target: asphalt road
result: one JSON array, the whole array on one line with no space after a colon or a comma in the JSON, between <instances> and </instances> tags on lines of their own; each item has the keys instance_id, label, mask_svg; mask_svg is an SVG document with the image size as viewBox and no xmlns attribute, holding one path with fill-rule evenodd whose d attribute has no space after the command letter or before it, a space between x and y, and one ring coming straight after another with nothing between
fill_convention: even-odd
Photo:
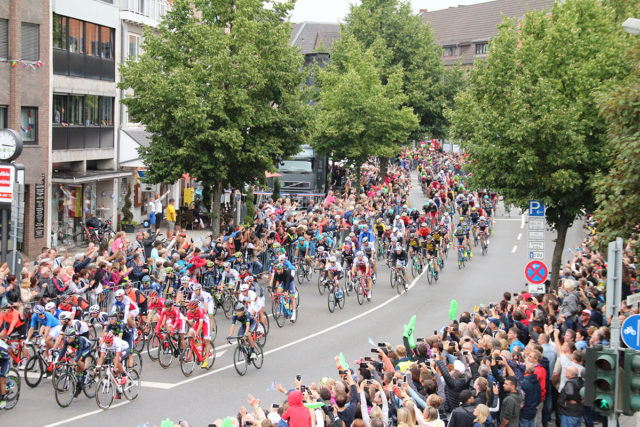
<instances>
[{"instance_id":1,"label":"asphalt road","mask_svg":"<svg viewBox=\"0 0 640 427\"><path fill-rule=\"evenodd\" d=\"M108 411L99 410L95 402L81 395L65 410L55 403L51 382L45 379L36 389L30 389L23 383L19 403L14 410L0 412L0 424L10 426L55 426L62 425L85 426L136 426L147 423L159 425L164 418L189 420L194 426L205 426L216 419L235 414L241 405L246 405L248 392L262 400L264 407L284 399L282 394L268 389L275 380L289 389L292 385L296 374L302 375L303 385L317 382L324 376L337 376L333 357L342 351L349 362L370 354L369 336L376 342L388 341L394 344L401 343L403 328L413 314L417 315L416 336L427 336L446 323L451 298L457 300L461 311L473 310L474 305L498 301L504 291L520 292L524 290L524 267L529 260L526 248L527 218L512 210L510 218L499 209L487 256L482 257L478 249L464 270L458 270L454 254L450 253L439 281L429 286L425 276L412 281L410 291L402 296L389 286L388 269L380 266L372 301L358 305L355 295L348 297L344 309L329 314L326 295L321 297L317 290L315 279L301 286L301 307L296 324L288 323L280 330L271 319L271 330L265 347L264 366L258 371L251 365L246 375L240 378L232 366L233 346L223 345L230 322L219 313L217 319L220 331L216 340L218 355L213 369L205 372L198 367L191 377L185 379L175 359L170 369L164 370L144 354L142 375L143 385L138 400L115 402ZM575 225L567 235L567 247L575 249L582 236L581 228ZM424 200L415 178L409 203L413 206L421 206ZM546 231L546 261L550 262L554 233ZM564 258L572 256L566 250Z\"/></svg>"}]
</instances>

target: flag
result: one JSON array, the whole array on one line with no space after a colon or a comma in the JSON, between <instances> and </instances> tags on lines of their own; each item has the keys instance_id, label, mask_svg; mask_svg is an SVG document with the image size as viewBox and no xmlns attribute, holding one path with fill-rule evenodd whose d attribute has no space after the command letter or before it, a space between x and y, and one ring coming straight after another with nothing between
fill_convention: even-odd
<instances>
[{"instance_id":1,"label":"flag","mask_svg":"<svg viewBox=\"0 0 640 427\"><path fill-rule=\"evenodd\" d=\"M373 341L371 337L368 337L368 342L372 347L377 348L377 346L375 342Z\"/></svg>"},{"instance_id":2,"label":"flag","mask_svg":"<svg viewBox=\"0 0 640 427\"><path fill-rule=\"evenodd\" d=\"M275 391L277 386L277 381L275 378L272 383L267 389L267 391Z\"/></svg>"}]
</instances>

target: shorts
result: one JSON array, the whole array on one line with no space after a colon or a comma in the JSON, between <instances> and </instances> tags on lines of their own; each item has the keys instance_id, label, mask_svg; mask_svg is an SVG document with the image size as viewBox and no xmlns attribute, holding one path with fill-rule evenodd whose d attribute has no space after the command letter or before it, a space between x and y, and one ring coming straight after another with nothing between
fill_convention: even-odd
<instances>
[{"instance_id":1,"label":"shorts","mask_svg":"<svg viewBox=\"0 0 640 427\"><path fill-rule=\"evenodd\" d=\"M131 348L127 349L124 349L126 350L120 352L120 357L121 361L122 361L126 360L129 356L131 352Z\"/></svg>"},{"instance_id":2,"label":"shorts","mask_svg":"<svg viewBox=\"0 0 640 427\"><path fill-rule=\"evenodd\" d=\"M399 259L397 260L396 261L396 267L405 267L407 263L405 260L401 260Z\"/></svg>"},{"instance_id":3,"label":"shorts","mask_svg":"<svg viewBox=\"0 0 640 427\"><path fill-rule=\"evenodd\" d=\"M249 326L249 329L250 333L253 333L257 327L257 323L253 319L252 321ZM238 332L238 336L242 336L245 334L246 330L246 324L242 324Z\"/></svg>"},{"instance_id":4,"label":"shorts","mask_svg":"<svg viewBox=\"0 0 640 427\"><path fill-rule=\"evenodd\" d=\"M176 222L174 221L167 221L168 225L168 229L169 231L173 231L175 230L175 226Z\"/></svg>"},{"instance_id":5,"label":"shorts","mask_svg":"<svg viewBox=\"0 0 640 427\"><path fill-rule=\"evenodd\" d=\"M295 291L295 282L292 280L291 279L288 285L285 283L279 282L277 285L277 287L282 288L283 293L284 292L288 292L289 294L293 294Z\"/></svg>"},{"instance_id":6,"label":"shorts","mask_svg":"<svg viewBox=\"0 0 640 427\"><path fill-rule=\"evenodd\" d=\"M49 336L53 339L55 340L61 332L62 330L62 326L60 325L56 325L58 326L51 327L49 331Z\"/></svg>"},{"instance_id":7,"label":"shorts","mask_svg":"<svg viewBox=\"0 0 640 427\"><path fill-rule=\"evenodd\" d=\"M138 305L139 311L142 316L146 316L148 313L148 301L146 300Z\"/></svg>"},{"instance_id":8,"label":"shorts","mask_svg":"<svg viewBox=\"0 0 640 427\"><path fill-rule=\"evenodd\" d=\"M260 311L260 310L264 309L265 305L265 298L264 296L262 297L257 297L255 305L256 311Z\"/></svg>"},{"instance_id":9,"label":"shorts","mask_svg":"<svg viewBox=\"0 0 640 427\"><path fill-rule=\"evenodd\" d=\"M139 307L134 310L129 310L129 315L133 315L134 320L140 313L140 307ZM125 321L127 320L126 318Z\"/></svg>"},{"instance_id":10,"label":"shorts","mask_svg":"<svg viewBox=\"0 0 640 427\"><path fill-rule=\"evenodd\" d=\"M23 324L19 326L14 329L11 335L11 337L20 338L25 338L28 330L28 326L26 322L23 323ZM4 322L0 327L0 331L4 330L8 331L10 327L10 323L6 322Z\"/></svg>"},{"instance_id":11,"label":"shorts","mask_svg":"<svg viewBox=\"0 0 640 427\"><path fill-rule=\"evenodd\" d=\"M92 351L92 349L90 346L89 348L83 351L84 352L76 351L74 357L74 361L77 362L81 359L84 359L90 355Z\"/></svg>"},{"instance_id":12,"label":"shorts","mask_svg":"<svg viewBox=\"0 0 640 427\"><path fill-rule=\"evenodd\" d=\"M185 322L183 319L182 324L183 325L179 328L177 330L178 333L183 334L185 333ZM171 322L172 321L168 319L166 320L167 328L169 331L173 329L173 323Z\"/></svg>"},{"instance_id":13,"label":"shorts","mask_svg":"<svg viewBox=\"0 0 640 427\"><path fill-rule=\"evenodd\" d=\"M11 359L8 357L4 358L0 358L0 378L4 378L9 370L10 364Z\"/></svg>"},{"instance_id":14,"label":"shorts","mask_svg":"<svg viewBox=\"0 0 640 427\"><path fill-rule=\"evenodd\" d=\"M429 256L433 256L433 257L437 256L437 251L438 253L437 249L433 249L435 250L428 250L427 252Z\"/></svg>"},{"instance_id":15,"label":"shorts","mask_svg":"<svg viewBox=\"0 0 640 427\"><path fill-rule=\"evenodd\" d=\"M204 323L203 321L202 334L202 338L206 340L210 340L211 339L210 326L209 322L205 321ZM198 336L196 334L196 328L192 327L189 330L189 332L193 332L194 336Z\"/></svg>"},{"instance_id":16,"label":"shorts","mask_svg":"<svg viewBox=\"0 0 640 427\"><path fill-rule=\"evenodd\" d=\"M213 310L215 303L212 299L208 304L207 313L208 315L213 316L214 314ZM203 308L202 306L201 308Z\"/></svg>"}]
</instances>

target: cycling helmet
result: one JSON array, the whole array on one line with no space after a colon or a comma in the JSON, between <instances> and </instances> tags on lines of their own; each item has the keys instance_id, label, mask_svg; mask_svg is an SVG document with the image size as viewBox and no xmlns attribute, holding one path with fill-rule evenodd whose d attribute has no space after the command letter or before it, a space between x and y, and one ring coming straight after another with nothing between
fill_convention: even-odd
<instances>
[{"instance_id":1,"label":"cycling helmet","mask_svg":"<svg viewBox=\"0 0 640 427\"><path fill-rule=\"evenodd\" d=\"M396 244L395 250L398 251L402 251L403 249L402 245L398 244L397 246Z\"/></svg>"},{"instance_id":2,"label":"cycling helmet","mask_svg":"<svg viewBox=\"0 0 640 427\"><path fill-rule=\"evenodd\" d=\"M237 260L238 259L242 258L243 255L241 251L240 253L239 251L235 253L234 256Z\"/></svg>"},{"instance_id":3,"label":"cycling helmet","mask_svg":"<svg viewBox=\"0 0 640 427\"><path fill-rule=\"evenodd\" d=\"M248 284L252 284L254 281L254 277L252 276L247 276L244 280L244 282Z\"/></svg>"},{"instance_id":4,"label":"cycling helmet","mask_svg":"<svg viewBox=\"0 0 640 427\"><path fill-rule=\"evenodd\" d=\"M98 313L100 312L100 308L99 305L93 305L89 307L89 313L93 314L94 313Z\"/></svg>"},{"instance_id":5,"label":"cycling helmet","mask_svg":"<svg viewBox=\"0 0 640 427\"><path fill-rule=\"evenodd\" d=\"M181 284L185 284L190 282L190 280L191 280L189 276L185 275L183 276L182 276L180 280Z\"/></svg>"},{"instance_id":6,"label":"cycling helmet","mask_svg":"<svg viewBox=\"0 0 640 427\"><path fill-rule=\"evenodd\" d=\"M241 263L240 270L243 271L248 271L248 265L243 263L242 265Z\"/></svg>"},{"instance_id":7,"label":"cycling helmet","mask_svg":"<svg viewBox=\"0 0 640 427\"><path fill-rule=\"evenodd\" d=\"M151 281L151 279L149 275L144 275L142 279L142 283L150 283Z\"/></svg>"},{"instance_id":8,"label":"cycling helmet","mask_svg":"<svg viewBox=\"0 0 640 427\"><path fill-rule=\"evenodd\" d=\"M45 305L44 309L47 311L48 311L52 310L56 308L56 304L53 302L49 302Z\"/></svg>"},{"instance_id":9,"label":"cycling helmet","mask_svg":"<svg viewBox=\"0 0 640 427\"><path fill-rule=\"evenodd\" d=\"M285 266L281 263L279 263L275 265L274 268L277 271L283 271L284 267Z\"/></svg>"},{"instance_id":10,"label":"cycling helmet","mask_svg":"<svg viewBox=\"0 0 640 427\"><path fill-rule=\"evenodd\" d=\"M400 230L396 227L394 227L392 231L394 233L396 233Z\"/></svg>"},{"instance_id":11,"label":"cycling helmet","mask_svg":"<svg viewBox=\"0 0 640 427\"><path fill-rule=\"evenodd\" d=\"M244 312L245 310L245 305L239 302L235 304L234 311L239 312Z\"/></svg>"},{"instance_id":12,"label":"cycling helmet","mask_svg":"<svg viewBox=\"0 0 640 427\"><path fill-rule=\"evenodd\" d=\"M462 232L462 226L460 225L457 226L457 231L460 232Z\"/></svg>"},{"instance_id":13,"label":"cycling helmet","mask_svg":"<svg viewBox=\"0 0 640 427\"><path fill-rule=\"evenodd\" d=\"M71 313L67 312L62 312L61 314L60 312L59 319L61 321L70 321L71 319Z\"/></svg>"},{"instance_id":14,"label":"cycling helmet","mask_svg":"<svg viewBox=\"0 0 640 427\"><path fill-rule=\"evenodd\" d=\"M364 256L364 252L362 251L358 251L356 255L359 257L363 257Z\"/></svg>"},{"instance_id":15,"label":"cycling helmet","mask_svg":"<svg viewBox=\"0 0 640 427\"><path fill-rule=\"evenodd\" d=\"M132 282L128 281L124 283L124 289L128 290L132 288L133 286Z\"/></svg>"},{"instance_id":16,"label":"cycling helmet","mask_svg":"<svg viewBox=\"0 0 640 427\"><path fill-rule=\"evenodd\" d=\"M489 200L489 196L488 195L484 195L484 199L487 200Z\"/></svg>"},{"instance_id":17,"label":"cycling helmet","mask_svg":"<svg viewBox=\"0 0 640 427\"><path fill-rule=\"evenodd\" d=\"M43 306L41 305L35 305L33 309L33 312L37 315L39 315L43 314L45 310Z\"/></svg>"},{"instance_id":18,"label":"cycling helmet","mask_svg":"<svg viewBox=\"0 0 640 427\"><path fill-rule=\"evenodd\" d=\"M158 297L158 292L156 290L153 290L149 291L149 292L147 296L150 298L154 297Z\"/></svg>"},{"instance_id":19,"label":"cycling helmet","mask_svg":"<svg viewBox=\"0 0 640 427\"><path fill-rule=\"evenodd\" d=\"M305 240L303 236L301 236L298 238L298 242L304 242L304 240Z\"/></svg>"},{"instance_id":20,"label":"cycling helmet","mask_svg":"<svg viewBox=\"0 0 640 427\"><path fill-rule=\"evenodd\" d=\"M319 246L317 249L318 252L320 253L324 252L325 249L324 246Z\"/></svg>"},{"instance_id":21,"label":"cycling helmet","mask_svg":"<svg viewBox=\"0 0 640 427\"><path fill-rule=\"evenodd\" d=\"M198 308L199 304L200 303L196 300L192 300L188 303L187 307L190 311L191 310Z\"/></svg>"},{"instance_id":22,"label":"cycling helmet","mask_svg":"<svg viewBox=\"0 0 640 427\"><path fill-rule=\"evenodd\" d=\"M63 303L68 304L72 304L73 302L73 297L72 295L68 295L64 298Z\"/></svg>"},{"instance_id":23,"label":"cycling helmet","mask_svg":"<svg viewBox=\"0 0 640 427\"><path fill-rule=\"evenodd\" d=\"M475 206L474 205L471 209L472 212L476 212L477 211L477 207Z\"/></svg>"},{"instance_id":24,"label":"cycling helmet","mask_svg":"<svg viewBox=\"0 0 640 427\"><path fill-rule=\"evenodd\" d=\"M174 272L174 268L172 267L166 267L165 272L168 274L170 274Z\"/></svg>"},{"instance_id":25,"label":"cycling helmet","mask_svg":"<svg viewBox=\"0 0 640 427\"><path fill-rule=\"evenodd\" d=\"M115 318L118 318L119 314L118 312L114 311L112 312L108 315L109 320L110 319Z\"/></svg>"},{"instance_id":26,"label":"cycling helmet","mask_svg":"<svg viewBox=\"0 0 640 427\"><path fill-rule=\"evenodd\" d=\"M479 219L481 220L485 220L486 219L484 215L482 217L481 215Z\"/></svg>"},{"instance_id":27,"label":"cycling helmet","mask_svg":"<svg viewBox=\"0 0 640 427\"><path fill-rule=\"evenodd\" d=\"M421 227L427 227L427 225L424 221L422 224L421 222Z\"/></svg>"},{"instance_id":28,"label":"cycling helmet","mask_svg":"<svg viewBox=\"0 0 640 427\"><path fill-rule=\"evenodd\" d=\"M245 283L241 285L239 290L241 291L239 292L245 292L249 290L249 285Z\"/></svg>"},{"instance_id":29,"label":"cycling helmet","mask_svg":"<svg viewBox=\"0 0 640 427\"><path fill-rule=\"evenodd\" d=\"M432 236L430 233L427 237L427 240L430 241L434 238Z\"/></svg>"},{"instance_id":30,"label":"cycling helmet","mask_svg":"<svg viewBox=\"0 0 640 427\"><path fill-rule=\"evenodd\" d=\"M275 249L280 248L280 243L276 242L274 242L272 246Z\"/></svg>"},{"instance_id":31,"label":"cycling helmet","mask_svg":"<svg viewBox=\"0 0 640 427\"><path fill-rule=\"evenodd\" d=\"M333 263L337 262L337 260L335 256L330 256L329 258L329 262Z\"/></svg>"},{"instance_id":32,"label":"cycling helmet","mask_svg":"<svg viewBox=\"0 0 640 427\"><path fill-rule=\"evenodd\" d=\"M64 333L66 337L67 338L71 338L76 336L77 332L75 328L71 326L67 328Z\"/></svg>"},{"instance_id":33,"label":"cycling helmet","mask_svg":"<svg viewBox=\"0 0 640 427\"><path fill-rule=\"evenodd\" d=\"M11 307L9 303L5 301L1 304L0 305L0 310L7 310L11 308L9 307Z\"/></svg>"},{"instance_id":34,"label":"cycling helmet","mask_svg":"<svg viewBox=\"0 0 640 427\"><path fill-rule=\"evenodd\" d=\"M231 267L231 263L229 262L224 262L223 267L225 268L229 268Z\"/></svg>"},{"instance_id":35,"label":"cycling helmet","mask_svg":"<svg viewBox=\"0 0 640 427\"><path fill-rule=\"evenodd\" d=\"M366 222L363 226L364 229L367 230L369 229L368 223L367 225Z\"/></svg>"},{"instance_id":36,"label":"cycling helmet","mask_svg":"<svg viewBox=\"0 0 640 427\"><path fill-rule=\"evenodd\" d=\"M173 300L171 299L167 299L164 304L165 308L169 308L173 306L174 304Z\"/></svg>"},{"instance_id":37,"label":"cycling helmet","mask_svg":"<svg viewBox=\"0 0 640 427\"><path fill-rule=\"evenodd\" d=\"M362 242L365 243L367 243L369 241L368 236L367 238L366 236L362 238Z\"/></svg>"},{"instance_id":38,"label":"cycling helmet","mask_svg":"<svg viewBox=\"0 0 640 427\"><path fill-rule=\"evenodd\" d=\"M192 282L191 289L194 291L199 290L203 289L202 288L201 284L194 282L193 284Z\"/></svg>"},{"instance_id":39,"label":"cycling helmet","mask_svg":"<svg viewBox=\"0 0 640 427\"><path fill-rule=\"evenodd\" d=\"M215 266L215 262L211 261L210 259L208 262L207 260L206 266L207 268L211 268Z\"/></svg>"},{"instance_id":40,"label":"cycling helmet","mask_svg":"<svg viewBox=\"0 0 640 427\"><path fill-rule=\"evenodd\" d=\"M103 336L103 341L104 343L109 345L113 343L114 339L114 335L113 332L109 331Z\"/></svg>"},{"instance_id":41,"label":"cycling helmet","mask_svg":"<svg viewBox=\"0 0 640 427\"><path fill-rule=\"evenodd\" d=\"M125 295L125 291L122 289L118 289L115 294L115 297L121 297Z\"/></svg>"},{"instance_id":42,"label":"cycling helmet","mask_svg":"<svg viewBox=\"0 0 640 427\"><path fill-rule=\"evenodd\" d=\"M352 231L349 235L349 237L353 238L354 236L355 238L355 233L353 232Z\"/></svg>"},{"instance_id":43,"label":"cycling helmet","mask_svg":"<svg viewBox=\"0 0 640 427\"><path fill-rule=\"evenodd\" d=\"M279 256L278 257L278 262L284 263L286 260L286 255L282 254ZM248 270L248 266L243 269Z\"/></svg>"}]
</instances>

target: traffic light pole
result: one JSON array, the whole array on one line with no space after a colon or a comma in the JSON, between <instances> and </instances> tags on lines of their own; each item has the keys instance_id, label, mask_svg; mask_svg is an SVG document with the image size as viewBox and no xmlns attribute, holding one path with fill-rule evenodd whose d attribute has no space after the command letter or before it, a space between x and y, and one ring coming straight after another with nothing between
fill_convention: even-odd
<instances>
[{"instance_id":1,"label":"traffic light pole","mask_svg":"<svg viewBox=\"0 0 640 427\"><path fill-rule=\"evenodd\" d=\"M622 264L623 242L622 238L618 237L615 241L608 243L608 265L607 276L606 313L607 317L611 316L611 326L610 324L611 336L610 347L614 350L618 361L619 355L621 326L618 314L621 306L622 280ZM617 426L616 416L616 412L622 409L620 403L618 398L619 394L619 383L621 382L616 380L614 394L614 409L608 417L608 422L610 427Z\"/></svg>"}]
</instances>

